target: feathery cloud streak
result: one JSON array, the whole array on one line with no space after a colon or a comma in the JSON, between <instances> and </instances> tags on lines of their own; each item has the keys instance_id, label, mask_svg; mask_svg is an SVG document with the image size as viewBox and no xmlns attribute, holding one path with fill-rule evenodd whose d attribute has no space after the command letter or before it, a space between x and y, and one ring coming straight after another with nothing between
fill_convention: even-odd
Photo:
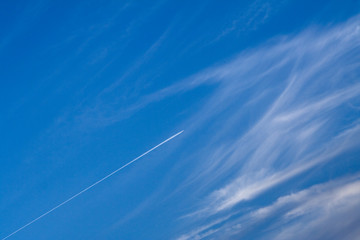
<instances>
[{"instance_id":1,"label":"feathery cloud streak","mask_svg":"<svg viewBox=\"0 0 360 240\"><path fill-rule=\"evenodd\" d=\"M359 57L360 19L356 17L343 24L322 31L311 29L291 38L284 37L268 43L266 46L243 53L227 64L209 69L194 76L173 88L169 87L166 91L184 90L205 84L212 84L216 86L213 94L200 111L187 122L193 131L197 131L204 126L214 131L209 121L219 122L215 135L208 139L203 149L208 150L193 153L193 158L207 159L199 162L197 168L179 189L185 189L191 185L200 186L196 194L203 197L199 208L187 216L196 216L200 223L211 216L216 218L230 213L234 207L245 201L251 201L270 189L291 179L317 166L344 154L359 149L360 130L358 105L360 93L359 74ZM231 133L232 139L227 138ZM212 191L215 186L218 190Z\"/></svg>"},{"instance_id":2,"label":"feathery cloud streak","mask_svg":"<svg viewBox=\"0 0 360 240\"><path fill-rule=\"evenodd\" d=\"M250 233L256 231L255 226L259 226L263 229L256 232L254 236L258 239L302 239L306 238L317 239L352 239L359 234L359 230L352 225L358 224L360 217L354 210L359 207L360 183L359 178L359 174L339 179L322 184L315 185L304 190L280 197L270 205L251 211L244 215L239 215L239 213L235 213L210 224L201 227L178 238L179 239L204 239L208 236L216 239L220 237L224 239L231 239L236 236L245 238ZM237 218L230 218L237 215ZM344 220L339 223L339 219ZM279 230L278 226L282 226Z\"/></svg>"}]
</instances>

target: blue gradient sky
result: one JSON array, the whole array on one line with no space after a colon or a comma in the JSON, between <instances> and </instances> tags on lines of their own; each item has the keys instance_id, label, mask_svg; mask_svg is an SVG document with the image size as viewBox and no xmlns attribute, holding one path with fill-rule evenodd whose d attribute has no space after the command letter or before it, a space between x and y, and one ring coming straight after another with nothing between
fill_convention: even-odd
<instances>
[{"instance_id":1,"label":"blue gradient sky","mask_svg":"<svg viewBox=\"0 0 360 240\"><path fill-rule=\"evenodd\" d=\"M356 239L360 234L360 95L360 1L354 1L165 1L4 1L0 3L0 77L1 81L0 96L0 239L4 238L14 231L179 131L185 132L115 175L43 218L8 238L11 239L254 239Z\"/></svg>"}]
</instances>

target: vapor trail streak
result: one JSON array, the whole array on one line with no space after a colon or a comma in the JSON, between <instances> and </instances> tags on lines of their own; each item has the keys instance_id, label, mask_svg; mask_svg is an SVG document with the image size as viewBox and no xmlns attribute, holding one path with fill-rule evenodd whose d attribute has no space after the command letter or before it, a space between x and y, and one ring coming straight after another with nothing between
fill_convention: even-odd
<instances>
[{"instance_id":1,"label":"vapor trail streak","mask_svg":"<svg viewBox=\"0 0 360 240\"><path fill-rule=\"evenodd\" d=\"M133 163L144 156L177 136L181 134L184 130L183 130L170 137L154 147L137 157L119 168L104 177L86 188L79 192L50 210L41 215L15 231L10 234L2 239L3 240L7 239L8 238L37 221L55 210L83 193L87 191L96 185L100 183L110 177L114 174Z\"/></svg>"}]
</instances>

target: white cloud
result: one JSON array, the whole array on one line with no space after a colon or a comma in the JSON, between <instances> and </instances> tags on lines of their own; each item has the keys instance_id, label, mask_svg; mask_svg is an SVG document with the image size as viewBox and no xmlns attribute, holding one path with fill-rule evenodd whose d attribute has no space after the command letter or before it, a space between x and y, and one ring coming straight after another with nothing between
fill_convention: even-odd
<instances>
[{"instance_id":1,"label":"white cloud","mask_svg":"<svg viewBox=\"0 0 360 240\"><path fill-rule=\"evenodd\" d=\"M353 239L360 232L355 226L360 222L360 214L356 211L360 206L360 182L357 177L357 180L348 182L340 181L313 187L295 194L284 197L278 200L278 202L271 206L273 212L287 205L289 209L284 213L282 223L286 226L279 231L275 231L274 239ZM284 224L289 222L289 225ZM296 221L290 221L296 219Z\"/></svg>"},{"instance_id":2,"label":"white cloud","mask_svg":"<svg viewBox=\"0 0 360 240\"><path fill-rule=\"evenodd\" d=\"M245 236L253 227L266 222L266 228L261 228L256 235L258 239L342 239L355 239L359 231L352 226L358 224L360 219L360 215L357 210L360 205L360 174L316 185L304 190L280 197L272 204L252 211L235 219L231 220L231 217L240 213L236 212L213 223L202 226L195 230L183 236L183 239L206 239L209 235L215 239L219 237L223 239L232 239L236 236Z\"/></svg>"},{"instance_id":3,"label":"white cloud","mask_svg":"<svg viewBox=\"0 0 360 240\"><path fill-rule=\"evenodd\" d=\"M307 31L291 39L283 38L275 44L271 44L243 53L225 65L211 68L177 84L177 91L185 90L205 84L217 84L217 89L201 110L185 123L189 132L196 132L211 121L222 123L212 130L212 137L206 140L202 149L192 155L193 159L202 159L193 173L181 187L198 186L203 197L200 207L192 214L201 222L210 216L221 216L230 212L232 208L245 201L250 201L276 186L318 165L359 147L360 130L359 117L353 117L351 121L340 121L346 117L346 111L356 112L356 108L348 109L348 104L357 103L360 96L360 86L355 72L359 65L358 61L360 41L359 18L357 17L339 26L323 31ZM252 113L257 115L254 122L248 115ZM246 118L248 126L240 125L244 123ZM217 190L213 191L215 185Z\"/></svg>"}]
</instances>

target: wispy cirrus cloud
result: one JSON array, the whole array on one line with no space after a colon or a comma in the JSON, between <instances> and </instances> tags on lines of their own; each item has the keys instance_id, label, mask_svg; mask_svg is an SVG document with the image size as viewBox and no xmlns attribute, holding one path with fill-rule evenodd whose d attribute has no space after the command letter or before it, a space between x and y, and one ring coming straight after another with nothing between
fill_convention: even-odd
<instances>
[{"instance_id":1,"label":"wispy cirrus cloud","mask_svg":"<svg viewBox=\"0 0 360 240\"><path fill-rule=\"evenodd\" d=\"M193 218L192 222L202 222L206 218L226 215L236 206L245 201L251 201L278 185L288 181L320 164L359 148L360 127L358 110L350 106L357 105L360 94L359 75L359 44L358 39L360 35L359 18L355 17L342 25L333 27L323 31L312 29L292 38L284 38L240 55L225 65L209 69L194 76L192 80L183 83L182 88L205 84L212 84L216 87L208 101L204 104L202 109L184 124L191 126L192 131L197 131L205 125L213 134L208 139L201 150L193 154L194 159L207 159L198 163L197 168L180 187L181 191L191 186L198 186L197 196L203 199L194 212L187 215ZM214 129L210 121L220 122Z\"/></svg>"},{"instance_id":2,"label":"wispy cirrus cloud","mask_svg":"<svg viewBox=\"0 0 360 240\"><path fill-rule=\"evenodd\" d=\"M206 237L211 237L211 239L216 239L221 236L224 239L231 239L235 236L245 236L252 232L255 226L266 226L253 235L258 239L303 239L307 238L316 239L352 239L359 234L359 230L355 227L360 220L360 215L354 209L359 208L360 185L359 174L353 176L349 176L325 183L316 185L300 191L279 197L276 201L269 205L249 212L236 218L232 218L240 213L234 213L226 218L222 218L212 224L205 225L193 231L183 235L179 239L209 239ZM340 224L338 219L344 219Z\"/></svg>"},{"instance_id":3,"label":"wispy cirrus cloud","mask_svg":"<svg viewBox=\"0 0 360 240\"><path fill-rule=\"evenodd\" d=\"M256 30L263 25L285 5L288 1L269 1L265 0L265 1L258 0L249 3L244 9L239 11L240 13L234 18L229 26L225 27L220 34L213 39L210 43L216 42L223 38L232 33L238 33L247 34L252 31Z\"/></svg>"}]
</instances>

